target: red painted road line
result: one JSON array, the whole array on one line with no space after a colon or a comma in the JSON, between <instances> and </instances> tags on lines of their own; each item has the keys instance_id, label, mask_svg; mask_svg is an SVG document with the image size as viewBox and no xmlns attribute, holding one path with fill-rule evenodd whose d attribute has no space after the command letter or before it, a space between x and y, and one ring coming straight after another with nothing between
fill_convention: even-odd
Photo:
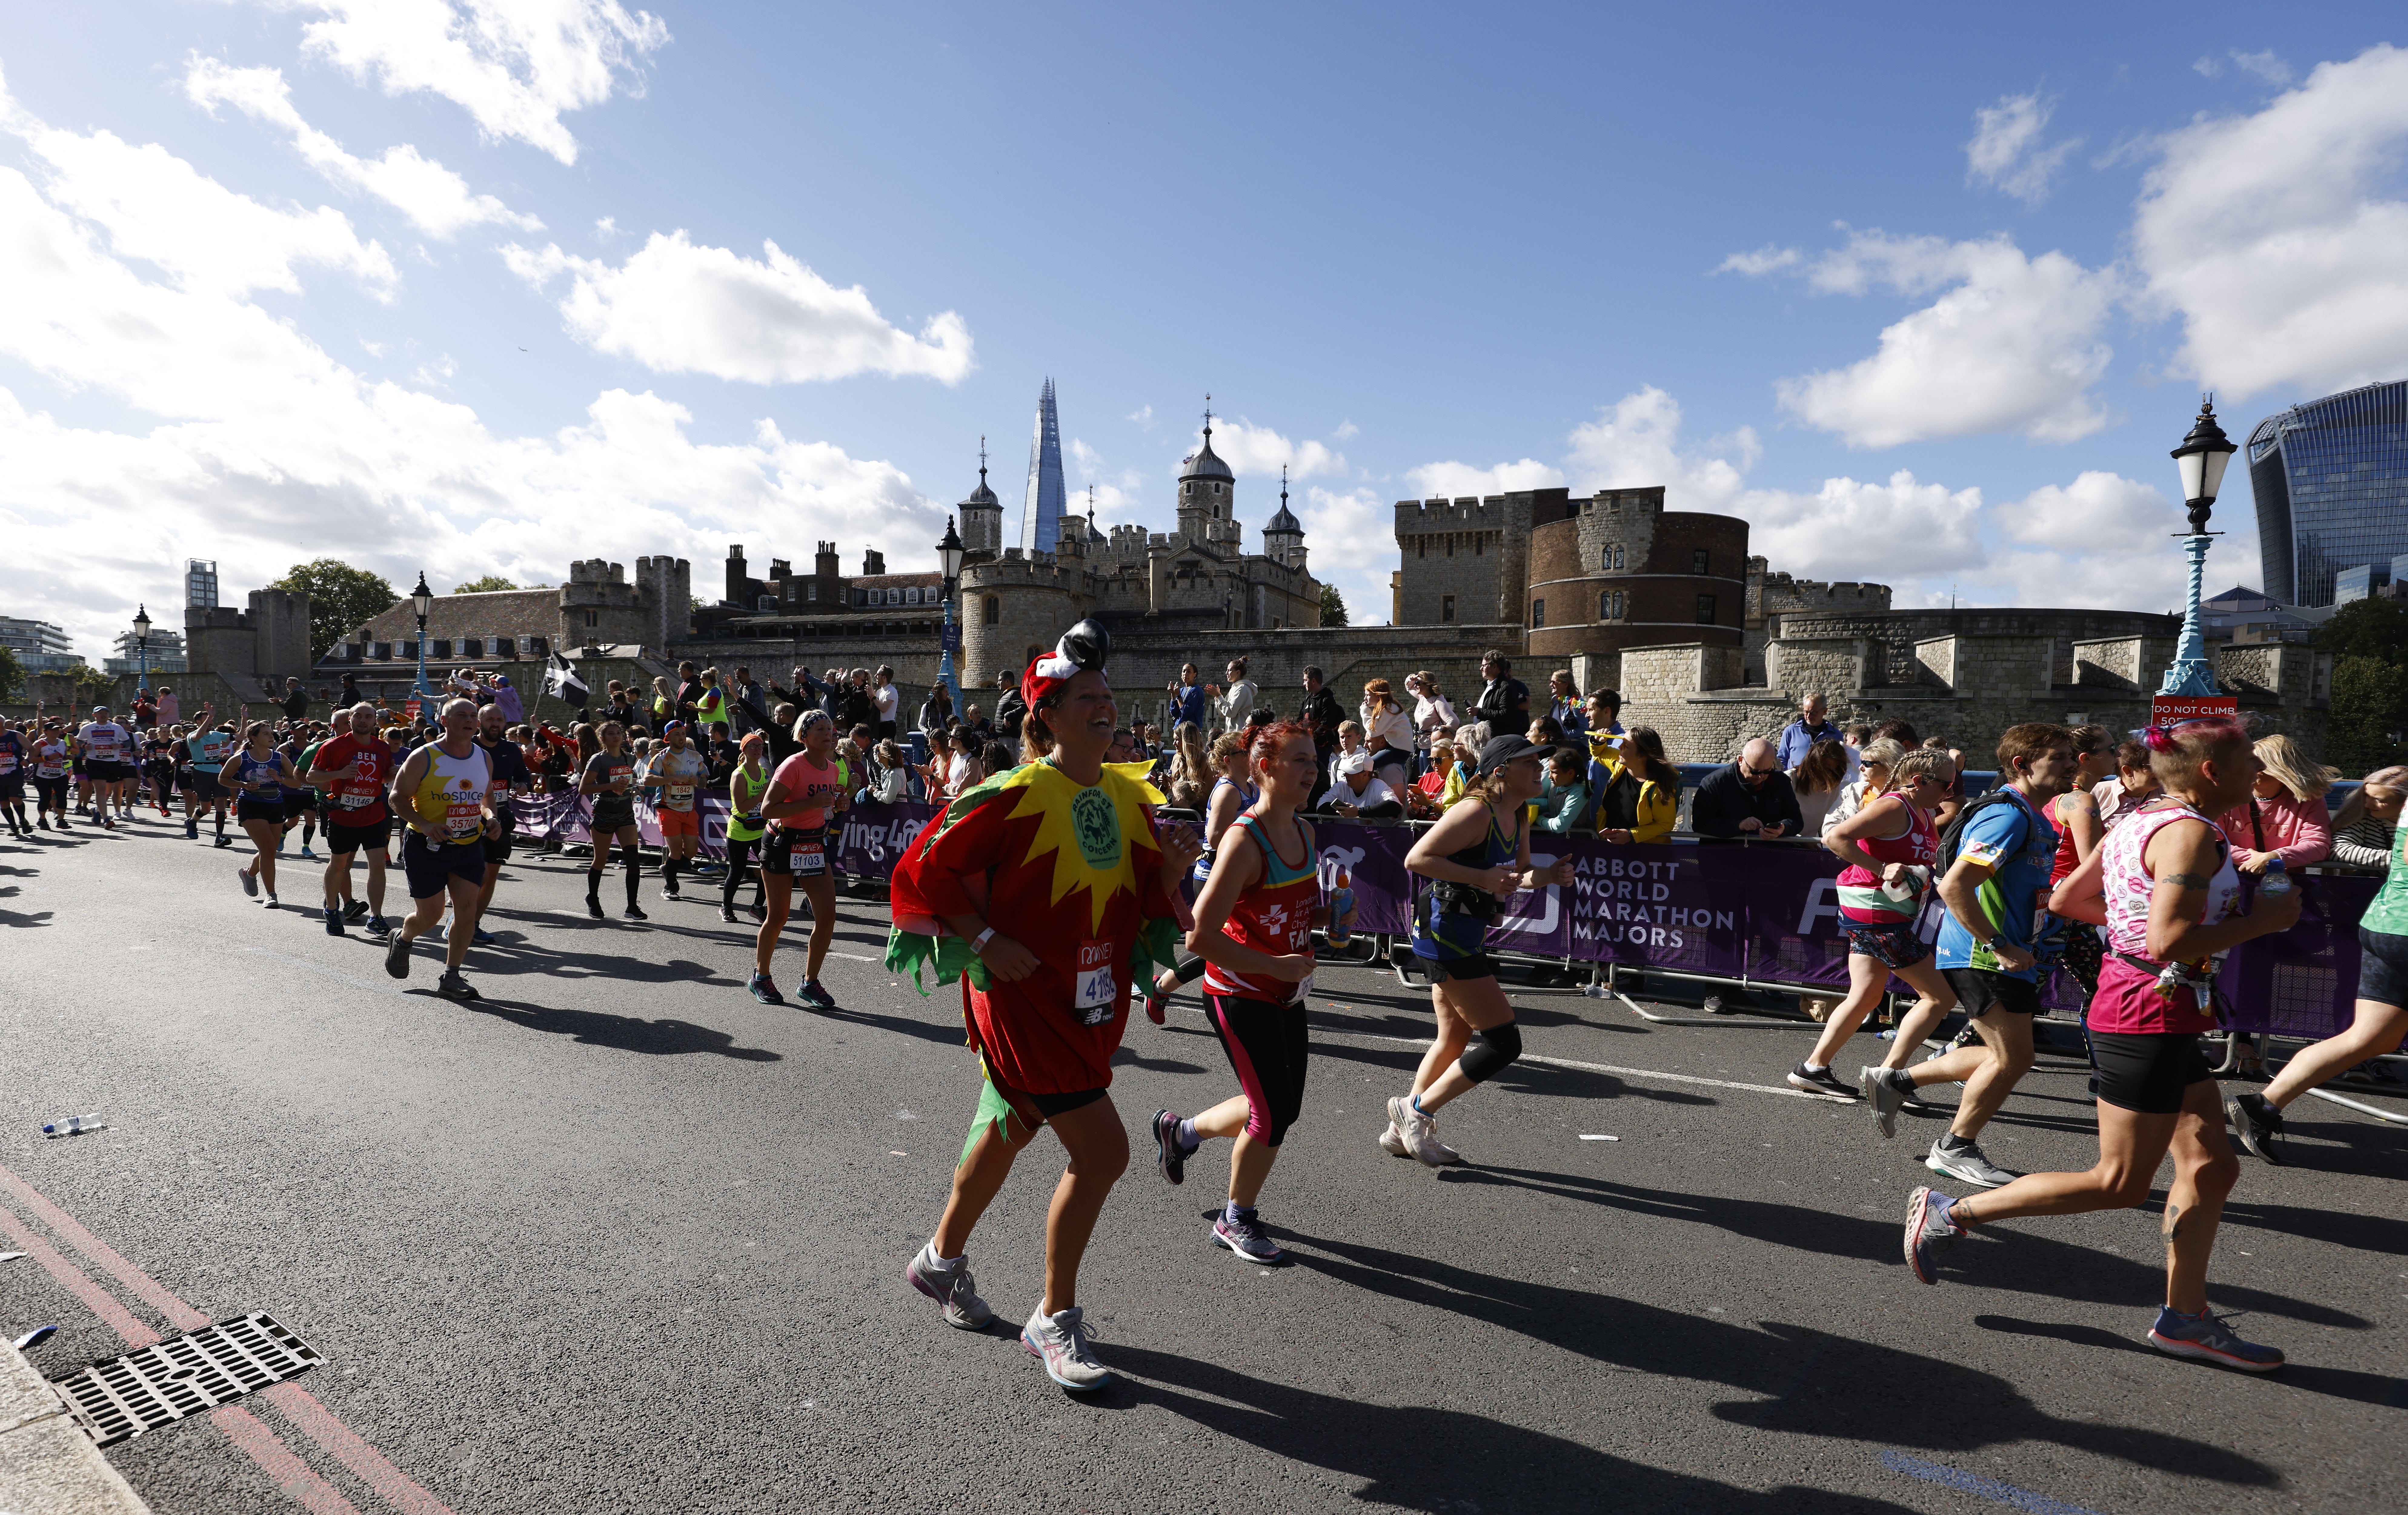
<instances>
[{"instance_id":1,"label":"red painted road line","mask_svg":"<svg viewBox=\"0 0 2408 1515\"><path fill-rule=\"evenodd\" d=\"M265 1389L265 1395L292 1422L372 1488L389 1505L405 1515L456 1515L455 1511L399 1470L299 1385L284 1381Z\"/></svg>"},{"instance_id":2,"label":"red painted road line","mask_svg":"<svg viewBox=\"0 0 2408 1515\"><path fill-rule=\"evenodd\" d=\"M280 1486L281 1491L318 1515L361 1515L356 1507L282 1443L264 1423L240 1407L228 1405L212 1411L208 1419Z\"/></svg>"},{"instance_id":3,"label":"red painted road line","mask_svg":"<svg viewBox=\"0 0 2408 1515\"><path fill-rule=\"evenodd\" d=\"M369 1485L389 1505L405 1515L457 1515L452 1509L401 1471L307 1392L289 1382L270 1387L265 1394L293 1424ZM180 1329L191 1330L211 1322L208 1317L192 1307L108 1246L7 1167L0 1165L0 1188L22 1201L64 1239ZM87 1279L83 1281L122 1315L122 1308ZM136 1346L158 1339L154 1335Z\"/></svg>"},{"instance_id":4,"label":"red painted road line","mask_svg":"<svg viewBox=\"0 0 2408 1515\"><path fill-rule=\"evenodd\" d=\"M237 1406L223 1406L209 1413L208 1420L291 1496L318 1515L360 1515L359 1509L290 1450L258 1420ZM92 1279L32 1231L12 1212L0 1208L0 1226L59 1281L94 1310L129 1346L137 1349L154 1344L162 1338Z\"/></svg>"},{"instance_id":5,"label":"red painted road line","mask_svg":"<svg viewBox=\"0 0 2408 1515\"><path fill-rule=\"evenodd\" d=\"M193 1308L101 1240L11 1171L0 1165L0 1188L17 1199L60 1236L105 1270L179 1329L188 1331L211 1323L209 1317Z\"/></svg>"},{"instance_id":6,"label":"red painted road line","mask_svg":"<svg viewBox=\"0 0 2408 1515\"><path fill-rule=\"evenodd\" d=\"M36 1257L51 1276L73 1293L133 1348L150 1346L162 1338L125 1308L121 1303L29 1228L12 1212L0 1208L0 1228L7 1232L18 1247Z\"/></svg>"}]
</instances>

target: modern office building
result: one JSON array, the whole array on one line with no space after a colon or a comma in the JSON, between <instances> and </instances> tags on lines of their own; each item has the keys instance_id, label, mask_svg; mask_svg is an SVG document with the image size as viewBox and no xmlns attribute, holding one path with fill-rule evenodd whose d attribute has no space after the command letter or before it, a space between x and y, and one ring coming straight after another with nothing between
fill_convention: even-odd
<instances>
[{"instance_id":1,"label":"modern office building","mask_svg":"<svg viewBox=\"0 0 2408 1515\"><path fill-rule=\"evenodd\" d=\"M212 560L188 560L186 578L188 607L215 608L219 604L219 579L216 561Z\"/></svg>"},{"instance_id":2,"label":"modern office building","mask_svg":"<svg viewBox=\"0 0 2408 1515\"><path fill-rule=\"evenodd\" d=\"M1026 490L1021 547L1025 554L1057 552L1062 518L1068 507L1054 384L1049 377L1044 381L1035 418Z\"/></svg>"},{"instance_id":3,"label":"modern office building","mask_svg":"<svg viewBox=\"0 0 2408 1515\"><path fill-rule=\"evenodd\" d=\"M2264 593L2275 600L2300 606L2333 605L2338 573L2346 567L2386 563L2408 550L2408 379L2363 387L2293 407L2258 423L2248 438L2247 454L2260 536Z\"/></svg>"},{"instance_id":4,"label":"modern office building","mask_svg":"<svg viewBox=\"0 0 2408 1515\"><path fill-rule=\"evenodd\" d=\"M12 652L21 667L28 674L64 672L81 665L83 660L75 653L71 640L60 625L29 619L0 616L0 645Z\"/></svg>"},{"instance_id":5,"label":"modern office building","mask_svg":"<svg viewBox=\"0 0 2408 1515\"><path fill-rule=\"evenodd\" d=\"M189 671L181 633L155 623L150 632L147 646L140 645L136 632L122 632L114 639L115 655L103 660L103 671L113 676L179 673Z\"/></svg>"}]
</instances>

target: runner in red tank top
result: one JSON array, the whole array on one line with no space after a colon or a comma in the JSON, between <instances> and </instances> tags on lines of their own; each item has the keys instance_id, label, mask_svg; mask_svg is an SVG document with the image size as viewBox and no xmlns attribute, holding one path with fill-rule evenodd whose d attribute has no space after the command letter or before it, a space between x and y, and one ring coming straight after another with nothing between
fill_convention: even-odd
<instances>
[{"instance_id":1,"label":"runner in red tank top","mask_svg":"<svg viewBox=\"0 0 2408 1515\"><path fill-rule=\"evenodd\" d=\"M1268 1264L1283 1255L1260 1224L1254 1205L1288 1128L1299 1115L1310 1046L1304 1008L1314 965L1310 936L1322 907L1313 831L1295 815L1309 801L1318 770L1312 730L1294 722L1262 728L1248 754L1261 795L1239 819L1217 850L1209 880L1196 902L1188 949L1204 957L1207 1012L1243 1091L1189 1121L1160 1109L1152 1121L1161 1171L1168 1183L1182 1183L1184 1163L1207 1137L1235 1136L1226 1203L1211 1234L1214 1243L1251 1262Z\"/></svg>"}]
</instances>

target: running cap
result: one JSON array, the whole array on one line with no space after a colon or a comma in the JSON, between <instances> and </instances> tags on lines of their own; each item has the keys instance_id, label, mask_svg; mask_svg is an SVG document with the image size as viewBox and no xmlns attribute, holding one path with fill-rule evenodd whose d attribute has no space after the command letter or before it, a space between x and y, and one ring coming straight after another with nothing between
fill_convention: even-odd
<instances>
[{"instance_id":1,"label":"running cap","mask_svg":"<svg viewBox=\"0 0 2408 1515\"><path fill-rule=\"evenodd\" d=\"M1359 749L1342 755L1339 762L1339 772L1341 777L1372 771L1373 765L1372 755L1368 750Z\"/></svg>"},{"instance_id":2,"label":"running cap","mask_svg":"<svg viewBox=\"0 0 2408 1515\"><path fill-rule=\"evenodd\" d=\"M677 731L681 732L687 729L686 723L680 721L672 721L662 726L660 735L665 736L670 732Z\"/></svg>"},{"instance_id":3,"label":"running cap","mask_svg":"<svg viewBox=\"0 0 2408 1515\"><path fill-rule=\"evenodd\" d=\"M1524 757L1578 750L1566 746L1532 742L1523 735L1510 734L1492 738L1480 749L1474 770L1476 775L1487 775L1504 765Z\"/></svg>"},{"instance_id":4,"label":"running cap","mask_svg":"<svg viewBox=\"0 0 2408 1515\"><path fill-rule=\"evenodd\" d=\"M506 674L496 673L492 676L492 681L496 684L506 686L510 684L510 680Z\"/></svg>"},{"instance_id":5,"label":"running cap","mask_svg":"<svg viewBox=\"0 0 2408 1515\"><path fill-rule=\"evenodd\" d=\"M1111 652L1110 634L1092 619L1079 622L1063 634L1054 652L1040 655L1030 663L1022 679L1021 693L1025 702L1032 710L1041 697L1054 692L1081 670L1104 671Z\"/></svg>"}]
</instances>

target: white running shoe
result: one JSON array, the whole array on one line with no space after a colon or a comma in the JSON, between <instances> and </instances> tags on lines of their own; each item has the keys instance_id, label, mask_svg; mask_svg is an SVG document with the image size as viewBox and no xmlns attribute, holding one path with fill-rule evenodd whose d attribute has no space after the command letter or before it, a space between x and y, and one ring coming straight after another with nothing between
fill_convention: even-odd
<instances>
[{"instance_id":1,"label":"white running shoe","mask_svg":"<svg viewBox=\"0 0 2408 1515\"><path fill-rule=\"evenodd\" d=\"M1426 1166L1439 1167L1462 1162L1461 1155L1436 1139L1434 1119L1415 1108L1410 1097L1399 1096L1389 1099L1388 1108L1393 1125L1410 1154Z\"/></svg>"},{"instance_id":2,"label":"white running shoe","mask_svg":"<svg viewBox=\"0 0 2408 1515\"><path fill-rule=\"evenodd\" d=\"M1065 1390L1084 1393L1108 1387L1112 1380L1112 1373L1091 1355L1082 1307L1073 1306L1048 1317L1039 1303L1020 1336L1025 1348L1040 1360L1049 1378Z\"/></svg>"},{"instance_id":3,"label":"white running shoe","mask_svg":"<svg viewBox=\"0 0 2408 1515\"><path fill-rule=\"evenodd\" d=\"M2011 1182L2017 1176L1999 1167L1988 1160L1977 1143L1970 1143L1951 1151L1936 1140L1926 1159L1926 1165L1932 1170L1984 1188L2000 1188Z\"/></svg>"}]
</instances>

